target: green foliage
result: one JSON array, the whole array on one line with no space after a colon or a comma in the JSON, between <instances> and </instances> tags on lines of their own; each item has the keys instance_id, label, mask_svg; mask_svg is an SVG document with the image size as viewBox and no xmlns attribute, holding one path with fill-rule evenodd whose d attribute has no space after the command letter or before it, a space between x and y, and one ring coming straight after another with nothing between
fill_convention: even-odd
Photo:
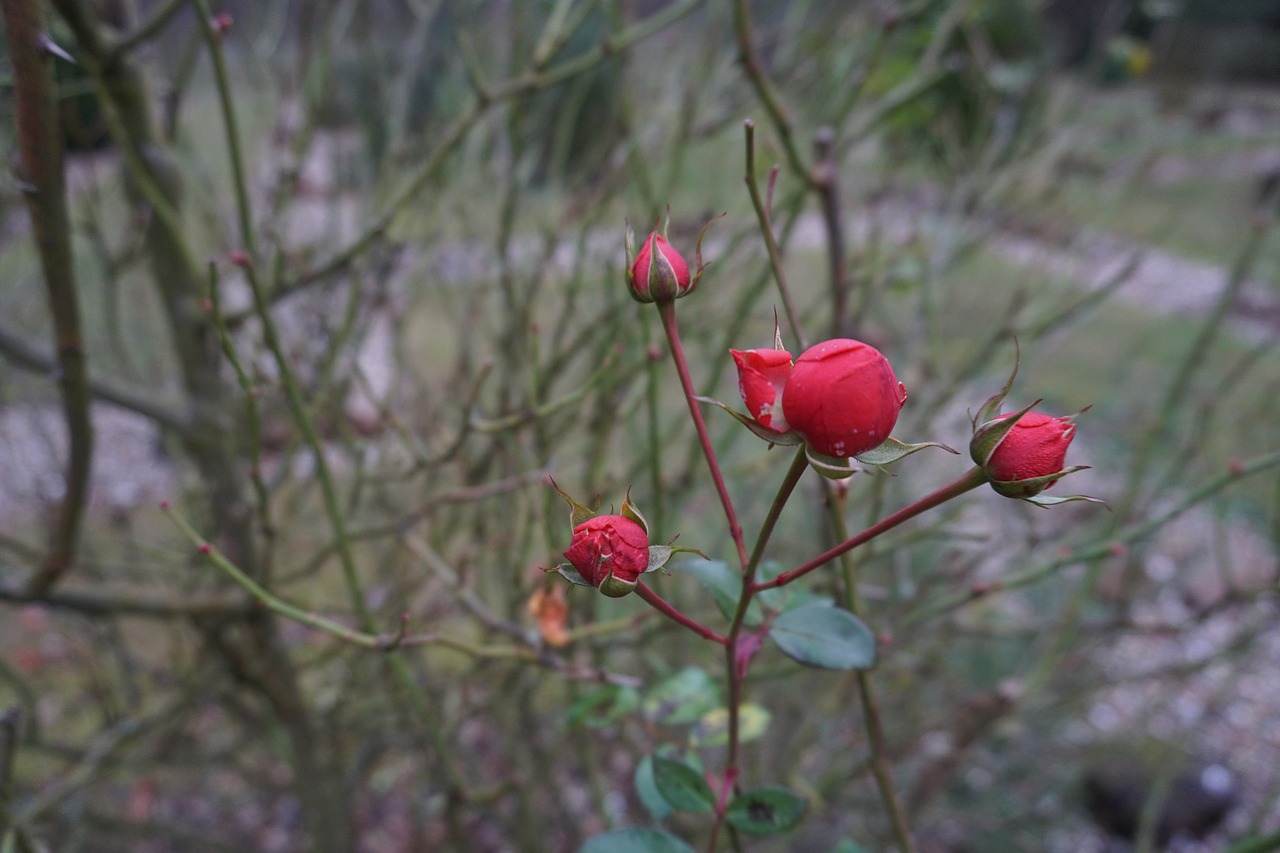
<instances>
[{"instance_id":1,"label":"green foliage","mask_svg":"<svg viewBox=\"0 0 1280 853\"><path fill-rule=\"evenodd\" d=\"M752 836L767 836L785 832L796 826L803 817L807 809L807 801L785 788L777 787L766 787L746 791L735 796L728 806L727 819L730 825Z\"/></svg>"},{"instance_id":2,"label":"green foliage","mask_svg":"<svg viewBox=\"0 0 1280 853\"><path fill-rule=\"evenodd\" d=\"M579 853L692 853L693 849L677 838L661 830L646 828L629 828L613 831L592 837L579 849Z\"/></svg>"},{"instance_id":3,"label":"green foliage","mask_svg":"<svg viewBox=\"0 0 1280 853\"><path fill-rule=\"evenodd\" d=\"M803 664L827 669L846 670L870 669L876 663L876 639L864 623L851 613L822 602L812 602L781 613L771 624L769 636L787 656Z\"/></svg>"}]
</instances>

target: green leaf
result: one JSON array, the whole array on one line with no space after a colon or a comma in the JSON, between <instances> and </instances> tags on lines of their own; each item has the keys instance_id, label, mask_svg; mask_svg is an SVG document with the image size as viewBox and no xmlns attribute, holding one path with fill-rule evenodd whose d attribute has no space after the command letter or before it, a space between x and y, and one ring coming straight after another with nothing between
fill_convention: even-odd
<instances>
[{"instance_id":1,"label":"green leaf","mask_svg":"<svg viewBox=\"0 0 1280 853\"><path fill-rule=\"evenodd\" d=\"M729 716L726 708L717 708L703 715L690 734L690 745L694 747L711 747L727 745ZM745 743L759 738L765 733L771 721L771 714L765 707L752 703L743 703L739 709L739 741Z\"/></svg>"},{"instance_id":2,"label":"green leaf","mask_svg":"<svg viewBox=\"0 0 1280 853\"><path fill-rule=\"evenodd\" d=\"M715 797L710 787L700 771L677 759L658 756L652 758L653 777L656 788L665 800L676 810L685 812L702 813L711 811L715 803Z\"/></svg>"},{"instance_id":3,"label":"green leaf","mask_svg":"<svg viewBox=\"0 0 1280 853\"><path fill-rule=\"evenodd\" d=\"M662 830L644 827L634 827L607 832L593 837L587 840L579 850L579 853L694 853L693 848L678 838Z\"/></svg>"},{"instance_id":4,"label":"green leaf","mask_svg":"<svg viewBox=\"0 0 1280 853\"><path fill-rule=\"evenodd\" d=\"M828 853L868 853L867 849L852 840L845 838L838 842Z\"/></svg>"},{"instance_id":5,"label":"green leaf","mask_svg":"<svg viewBox=\"0 0 1280 853\"><path fill-rule=\"evenodd\" d=\"M718 688L706 672L696 667L688 667L655 686L643 700L642 709L646 717L656 723L668 725L680 725L694 722L709 710L721 704Z\"/></svg>"},{"instance_id":6,"label":"green leaf","mask_svg":"<svg viewBox=\"0 0 1280 853\"><path fill-rule=\"evenodd\" d=\"M801 584L790 584L785 586L768 589L759 593L757 598L766 607L775 612L792 609L810 603L819 603L830 606L835 605L831 599L817 594ZM762 562L757 573L757 579L761 582L772 580L782 573L787 567L776 559Z\"/></svg>"},{"instance_id":7,"label":"green leaf","mask_svg":"<svg viewBox=\"0 0 1280 853\"><path fill-rule=\"evenodd\" d=\"M634 688L617 685L604 685L585 694L572 704L566 713L566 721L569 726L584 725L593 728L602 728L611 724L637 707L640 701L638 692Z\"/></svg>"},{"instance_id":8,"label":"green leaf","mask_svg":"<svg viewBox=\"0 0 1280 853\"><path fill-rule=\"evenodd\" d=\"M638 798L654 820L660 822L666 819L674 810L668 802L659 791L654 780L653 761L653 755L644 757L636 766L633 776L633 784Z\"/></svg>"},{"instance_id":9,"label":"green leaf","mask_svg":"<svg viewBox=\"0 0 1280 853\"><path fill-rule=\"evenodd\" d=\"M1280 850L1280 830L1269 835L1263 836L1253 836L1236 842L1224 853L1270 853Z\"/></svg>"},{"instance_id":10,"label":"green leaf","mask_svg":"<svg viewBox=\"0 0 1280 853\"><path fill-rule=\"evenodd\" d=\"M732 826L745 833L755 836L767 836L787 831L797 825L807 809L807 801L784 787L768 786L745 792L733 798L726 811L726 820Z\"/></svg>"},{"instance_id":11,"label":"green leaf","mask_svg":"<svg viewBox=\"0 0 1280 853\"><path fill-rule=\"evenodd\" d=\"M736 610L741 593L742 583L740 574L722 561L709 560L699 561L689 561L681 562L678 569L694 576L712 595L715 602L726 618L731 619ZM758 625L762 618L762 612L754 599L749 607L746 619L746 625Z\"/></svg>"},{"instance_id":12,"label":"green leaf","mask_svg":"<svg viewBox=\"0 0 1280 853\"><path fill-rule=\"evenodd\" d=\"M863 622L848 611L820 603L811 603L780 613L771 626L770 636L785 654L803 664L829 669L844 670L868 669L875 665L877 649L875 637Z\"/></svg>"},{"instance_id":13,"label":"green leaf","mask_svg":"<svg viewBox=\"0 0 1280 853\"><path fill-rule=\"evenodd\" d=\"M914 444L907 444L890 437L877 447L856 455L856 459L862 463L872 465L885 465L899 460L920 450L930 447L938 447L956 455L960 452L945 444L938 442L926 442Z\"/></svg>"}]
</instances>

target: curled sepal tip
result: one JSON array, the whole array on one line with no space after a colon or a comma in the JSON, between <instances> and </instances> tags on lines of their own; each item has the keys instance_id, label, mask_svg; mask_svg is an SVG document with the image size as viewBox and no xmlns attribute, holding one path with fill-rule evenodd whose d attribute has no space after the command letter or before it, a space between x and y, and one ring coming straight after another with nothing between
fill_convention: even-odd
<instances>
[{"instance_id":1,"label":"curled sepal tip","mask_svg":"<svg viewBox=\"0 0 1280 853\"><path fill-rule=\"evenodd\" d=\"M571 527L575 527L597 516L596 508L600 505L598 497L595 507L588 507L578 502L559 487L553 478L548 477L549 481L559 496L571 506Z\"/></svg>"},{"instance_id":2,"label":"curled sepal tip","mask_svg":"<svg viewBox=\"0 0 1280 853\"><path fill-rule=\"evenodd\" d=\"M986 400L972 420L973 428L977 429L980 425L988 422L995 418L1004 400L1010 392L1017 375L1020 359L1020 346L1015 338L1015 360L1010 376L999 392Z\"/></svg>"}]
</instances>

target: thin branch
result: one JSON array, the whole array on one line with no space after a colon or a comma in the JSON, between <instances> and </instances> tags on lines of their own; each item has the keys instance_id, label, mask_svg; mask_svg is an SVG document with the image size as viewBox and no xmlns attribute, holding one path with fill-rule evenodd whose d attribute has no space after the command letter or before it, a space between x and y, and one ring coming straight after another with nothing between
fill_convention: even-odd
<instances>
[{"instance_id":1,"label":"thin branch","mask_svg":"<svg viewBox=\"0 0 1280 853\"><path fill-rule=\"evenodd\" d=\"M140 415L151 420L163 428L178 435L185 435L189 427L188 420L183 414L128 389L120 387L107 380L89 378L88 391L94 398ZM56 358L41 351L12 332L0 326L0 354L6 357L10 363L33 372L48 374L56 373L58 369Z\"/></svg>"},{"instance_id":2,"label":"thin branch","mask_svg":"<svg viewBox=\"0 0 1280 853\"><path fill-rule=\"evenodd\" d=\"M56 584L74 561L84 507L87 502L93 445L87 365L74 272L70 222L65 181L63 138L58 116L58 99L42 1L38 0L8 0L2 4L13 71L14 104L23 186L42 268L55 339L57 370L69 446L64 490L45 559L28 582L34 592L46 591Z\"/></svg>"}]
</instances>

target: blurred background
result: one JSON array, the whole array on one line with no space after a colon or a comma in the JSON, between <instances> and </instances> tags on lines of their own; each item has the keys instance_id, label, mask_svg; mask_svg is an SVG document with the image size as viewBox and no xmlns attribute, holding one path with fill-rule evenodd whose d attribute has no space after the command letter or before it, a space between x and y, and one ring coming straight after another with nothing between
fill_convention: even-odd
<instances>
[{"instance_id":1,"label":"blurred background","mask_svg":"<svg viewBox=\"0 0 1280 853\"><path fill-rule=\"evenodd\" d=\"M895 436L967 446L971 416L1021 362L1009 407L1082 414L1069 462L1093 467L1056 486L1107 500L1043 510L979 491L857 551L866 622L882 637L878 684L894 773L921 851L1262 851L1280 849L1280 475L1280 0L733 0L297 0L268 3L191 0L6 0L0 136L10 169L0 186L0 826L6 851L569 851L608 827L659 824L705 850L706 824L664 807L644 758L658 748L689 750L716 768L724 747L721 655L634 599L608 600L542 573L569 543L568 515L547 482L618 505L629 487L660 538L727 560L733 554L654 315L628 297L623 278L623 220L642 230L670 210L670 241L691 260L697 230L722 211L703 246L707 277L678 311L698 392L737 402L727 349L770 346L780 301L744 176L769 184L773 223L799 317L810 339L847 334L881 348L910 392ZM889 849L852 675L798 668L769 648L748 680L743 774L803 793L810 811L796 832L746 849L853 853ZM707 416L747 531L758 529L788 462L716 411ZM848 525L856 530L959 475L965 462L939 451L849 481ZM767 554L780 571L833 544L816 482L802 481ZM705 562L683 561L653 584L682 609L721 630ZM276 603L273 612L225 575L173 520L177 515ZM832 594L841 579L817 571L809 587ZM745 159L744 120L755 122L755 161Z\"/></svg>"}]
</instances>

